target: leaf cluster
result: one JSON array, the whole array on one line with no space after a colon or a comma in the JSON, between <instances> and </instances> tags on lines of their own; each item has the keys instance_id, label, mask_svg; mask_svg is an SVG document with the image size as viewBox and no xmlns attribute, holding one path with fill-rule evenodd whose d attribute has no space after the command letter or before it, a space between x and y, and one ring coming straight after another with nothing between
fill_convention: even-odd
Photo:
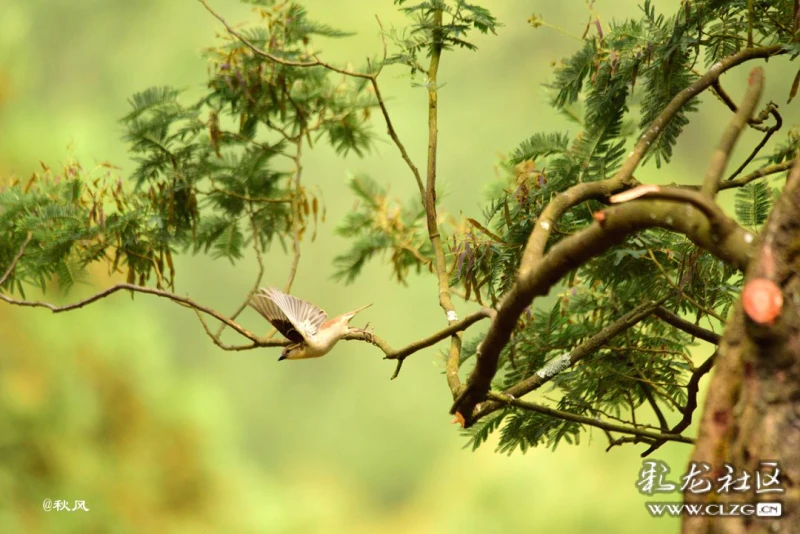
<instances>
[{"instance_id":1,"label":"leaf cluster","mask_svg":"<svg viewBox=\"0 0 800 534\"><path fill-rule=\"evenodd\" d=\"M337 228L337 234L352 241L351 247L334 259L335 278L350 283L359 275L367 261L378 255L387 255L392 271L398 282L405 283L407 276L413 267L418 273L423 266L431 270L433 253L424 224L425 211L418 201L403 205L390 197L387 190L365 175L353 176L350 182L350 187L357 199L356 204Z\"/></svg>"},{"instance_id":2,"label":"leaf cluster","mask_svg":"<svg viewBox=\"0 0 800 534\"><path fill-rule=\"evenodd\" d=\"M24 186L15 181L0 193L0 232L11 237L0 248L0 265L9 265L30 230L35 233L15 273L5 285L23 292L23 282L44 286L54 275L67 288L94 261L107 261L112 272L127 268L127 281L145 284L155 272L157 285L173 283L172 253L189 251L202 252L232 261L242 258L248 245L260 253L266 251L273 241L299 241L326 214L319 197L301 185L301 149L323 139L341 154L364 154L375 138L369 126L371 110L377 103L367 79L342 75L320 66L305 66L317 60L312 44L315 37L341 37L348 34L309 19L305 9L296 2L253 1L258 23L242 32L249 46L229 34L218 45L204 51L210 67L207 89L196 101L187 103L181 90L169 87L151 87L130 97L130 112L120 120L135 164L129 181L111 183L110 176L88 183L79 164L71 164L55 179L48 170Z\"/></svg>"},{"instance_id":3,"label":"leaf cluster","mask_svg":"<svg viewBox=\"0 0 800 534\"><path fill-rule=\"evenodd\" d=\"M501 26L488 9L464 0L429 0L399 9L412 20L411 26L401 31L393 30L387 34L400 51L384 60L384 64L402 64L410 67L412 76L418 72L426 72L426 68L419 63L419 54L424 51L428 57L436 50L443 51L459 48L475 51L478 47L466 38L473 29L483 34L494 33ZM395 0L395 4L399 6L406 4L408 0Z\"/></svg>"},{"instance_id":4,"label":"leaf cluster","mask_svg":"<svg viewBox=\"0 0 800 534\"><path fill-rule=\"evenodd\" d=\"M139 195L124 186L123 181L113 179L108 163L86 173L79 163L70 162L57 173L43 164L43 172L33 174L26 183L14 178L0 193L0 234L8 237L0 242L0 265L9 266L30 234L30 239L23 256L4 284L3 289L16 291L25 296L25 285L34 285L45 291L50 281L55 280L64 291L83 279L87 267L94 262L106 262L110 273L126 273L128 282L144 284L154 276L158 288L173 285L175 273L173 255L174 232L156 194Z\"/></svg>"}]
</instances>

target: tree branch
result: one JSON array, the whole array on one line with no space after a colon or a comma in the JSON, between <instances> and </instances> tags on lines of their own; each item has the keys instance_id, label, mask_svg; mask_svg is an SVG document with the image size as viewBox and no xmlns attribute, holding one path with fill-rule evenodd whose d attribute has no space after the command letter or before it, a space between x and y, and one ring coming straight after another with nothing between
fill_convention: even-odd
<instances>
[{"instance_id":1,"label":"tree branch","mask_svg":"<svg viewBox=\"0 0 800 534\"><path fill-rule=\"evenodd\" d=\"M25 307L38 307L48 309L54 313L59 313L78 309L109 296L121 290L128 290L134 292L149 294L168 299L195 310L206 314L218 320L253 342L252 347L283 346L285 342L264 340L258 337L227 317L212 309L199 304L188 297L184 297L162 290L145 287L127 283L120 283L75 303L61 306L57 306L50 303L38 301L19 300L0 293L0 299L10 304Z\"/></svg>"},{"instance_id":2,"label":"tree branch","mask_svg":"<svg viewBox=\"0 0 800 534\"><path fill-rule=\"evenodd\" d=\"M647 439L661 439L691 444L695 443L693 439L680 435L656 432L607 422L594 418L575 414L550 408L542 405L517 399L506 395L489 391L486 396L490 399L500 403L543 414L556 418L602 429L608 431L637 436Z\"/></svg>"},{"instance_id":3,"label":"tree branch","mask_svg":"<svg viewBox=\"0 0 800 534\"><path fill-rule=\"evenodd\" d=\"M670 325L695 337L715 345L719 344L721 336L716 333L694 324L682 318L678 315L668 310L662 306L658 306L654 313L657 317Z\"/></svg>"},{"instance_id":4,"label":"tree branch","mask_svg":"<svg viewBox=\"0 0 800 534\"><path fill-rule=\"evenodd\" d=\"M721 137L718 147L711 156L701 191L706 196L712 199L716 196L721 178L736 143L757 105L763 91L764 79L763 69L759 67L751 71L747 90L741 105Z\"/></svg>"},{"instance_id":5,"label":"tree branch","mask_svg":"<svg viewBox=\"0 0 800 534\"><path fill-rule=\"evenodd\" d=\"M371 333L355 332L344 337L345 340L358 340L370 342L378 347L385 355L384 359L397 360L397 367L391 378L395 379L398 375L405 358L423 349L433 345L447 338L465 330L474 324L486 318L490 318L495 315L495 311L489 308L483 308L478 311L465 317L459 321L450 324L446 327L420 340L413 342L402 348L397 350L392 349L387 342Z\"/></svg>"},{"instance_id":6,"label":"tree branch","mask_svg":"<svg viewBox=\"0 0 800 534\"><path fill-rule=\"evenodd\" d=\"M744 62L755 59L765 58L784 53L780 44L773 46L743 49L738 52L719 61L689 86L677 94L659 115L644 132L620 169L613 178L602 181L579 184L556 196L545 208L537 220L537 223L527 242L519 272L519 278L526 278L536 262L541 258L552 228L563 213L573 206L588 199L608 196L616 192L639 184L633 177L633 173L650 146L667 124L680 110L687 103L698 94L715 83L724 72Z\"/></svg>"},{"instance_id":7,"label":"tree branch","mask_svg":"<svg viewBox=\"0 0 800 534\"><path fill-rule=\"evenodd\" d=\"M720 190L732 188L741 187L753 181L762 177L786 171L791 168L794 162L793 160L788 160L783 162L762 167L744 176L724 181L720 186Z\"/></svg>"},{"instance_id":8,"label":"tree branch","mask_svg":"<svg viewBox=\"0 0 800 534\"><path fill-rule=\"evenodd\" d=\"M467 427L473 422L472 411L488 390L496 371L500 351L507 343L519 317L536 296L546 295L554 284L567 273L611 247L621 242L630 234L648 228L658 227L684 234L698 246L743 270L753 252L753 236L724 215L718 207L714 215L717 222L713 224L693 205L664 200L637 200L609 208L602 212L601 220L555 244L527 276L519 279L503 300L480 348L477 362L464 392L454 402L450 413L460 412L465 418Z\"/></svg>"},{"instance_id":9,"label":"tree branch","mask_svg":"<svg viewBox=\"0 0 800 534\"><path fill-rule=\"evenodd\" d=\"M685 405L681 411L683 415L681 420L669 430L670 434L679 434L691 425L693 414L697 407L697 397L699 389L699 380L708 373L713 366L717 354L716 350L712 355L705 360L701 365L694 370L687 385L687 400ZM666 443L666 440L661 439L656 441L645 451L641 455L641 457L646 457Z\"/></svg>"},{"instance_id":10,"label":"tree branch","mask_svg":"<svg viewBox=\"0 0 800 534\"><path fill-rule=\"evenodd\" d=\"M303 167L301 162L302 148L302 137L299 137L296 143L296 150L292 159L295 165L295 178L294 182L295 192L292 196L292 217L291 221L292 243L292 247L293 253L286 284L283 291L288 294L290 291L294 281L301 256L300 239L300 228L299 224L301 207L298 202L298 198L301 192L301 180Z\"/></svg>"},{"instance_id":11,"label":"tree branch","mask_svg":"<svg viewBox=\"0 0 800 534\"><path fill-rule=\"evenodd\" d=\"M335 72L348 76L365 79L370 79L372 75L339 68L322 61L315 55L311 55L314 61L295 61L285 59L270 53L258 47L240 33L235 30L225 19L211 8L205 0L197 0L205 7L208 12L223 24L228 32L235 37L257 55L261 56L275 63L285 66L303 68L322 67Z\"/></svg>"},{"instance_id":12,"label":"tree branch","mask_svg":"<svg viewBox=\"0 0 800 534\"><path fill-rule=\"evenodd\" d=\"M770 103L762 114L772 114L775 119L775 124L767 129L761 140L742 163L727 179L729 181L734 180L757 155L766 144L774 133L776 133L782 127L783 121L782 117L777 110L777 105L771 102Z\"/></svg>"},{"instance_id":13,"label":"tree branch","mask_svg":"<svg viewBox=\"0 0 800 534\"><path fill-rule=\"evenodd\" d=\"M719 78L712 83L711 88L719 98L733 113L737 113L738 109L736 105L721 85ZM748 125L754 129L764 132L768 131L769 127L762 125L766 117L762 117L763 113L756 117L752 117L748 118Z\"/></svg>"},{"instance_id":14,"label":"tree branch","mask_svg":"<svg viewBox=\"0 0 800 534\"><path fill-rule=\"evenodd\" d=\"M258 272L251 293L255 293L260 285L263 277L264 270L264 266L259 243L258 230L255 219L255 215L251 206L249 207L250 215L251 229L253 237L253 248L255 253L258 266ZM205 330L217 346L224 348L221 343L220 338L226 326L224 321L213 335L208 328L201 315L198 312L198 317ZM250 297L249 293L245 299L230 317L234 322L245 309Z\"/></svg>"},{"instance_id":15,"label":"tree branch","mask_svg":"<svg viewBox=\"0 0 800 534\"><path fill-rule=\"evenodd\" d=\"M659 303L647 302L635 308L602 329L568 353L550 360L546 365L527 378L506 389L503 394L519 398L539 388L563 371L570 368L583 359L597 352L603 345L622 332L634 326L653 313L658 308ZM501 405L497 403L484 402L474 415L475 421L499 409Z\"/></svg>"},{"instance_id":16,"label":"tree branch","mask_svg":"<svg viewBox=\"0 0 800 534\"><path fill-rule=\"evenodd\" d=\"M15 269L17 264L23 255L27 246L32 239L33 233L29 231L17 254L12 260L2 277L0 277L0 289Z\"/></svg>"},{"instance_id":17,"label":"tree branch","mask_svg":"<svg viewBox=\"0 0 800 534\"><path fill-rule=\"evenodd\" d=\"M609 202L615 204L643 197L684 202L692 205L703 213L710 223L714 233L727 234L736 223L725 215L723 211L714 203L713 199L691 190L681 188L663 187L652 184L642 185L610 197Z\"/></svg>"},{"instance_id":18,"label":"tree branch","mask_svg":"<svg viewBox=\"0 0 800 534\"><path fill-rule=\"evenodd\" d=\"M433 15L432 46L427 77L428 99L428 139L427 162L427 180L424 200L427 228L434 255L434 262L438 283L439 303L446 315L449 324L455 324L458 319L452 302L446 262L437 219L436 196L436 182L438 143L438 94L437 81L439 65L443 46L442 42L441 27L443 23L443 9L437 9ZM462 386L458 374L460 362L461 344L461 335L457 333L452 336L446 367L446 376L448 385L454 398L459 394Z\"/></svg>"}]
</instances>

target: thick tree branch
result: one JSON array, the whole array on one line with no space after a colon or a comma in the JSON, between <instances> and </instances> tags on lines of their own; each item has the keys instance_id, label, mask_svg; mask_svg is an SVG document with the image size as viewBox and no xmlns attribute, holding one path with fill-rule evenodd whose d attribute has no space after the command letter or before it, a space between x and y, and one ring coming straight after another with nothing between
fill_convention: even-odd
<instances>
[{"instance_id":1,"label":"thick tree branch","mask_svg":"<svg viewBox=\"0 0 800 534\"><path fill-rule=\"evenodd\" d=\"M633 177L633 173L653 142L664 128L686 103L717 81L724 72L749 60L765 58L784 53L780 44L771 46L744 49L719 61L688 87L679 92L644 132L620 169L613 178L604 181L579 184L556 196L542 212L525 248L519 274L519 278L525 278L528 272L542 255L552 228L563 213L573 206L588 199L607 196L621 190L639 184Z\"/></svg>"},{"instance_id":2,"label":"thick tree branch","mask_svg":"<svg viewBox=\"0 0 800 534\"><path fill-rule=\"evenodd\" d=\"M465 417L467 427L474 422L472 411L488 390L497 368L499 353L507 343L519 317L536 296L543 296L567 273L611 247L621 242L630 234L648 228L658 227L684 234L698 246L743 270L753 253L753 236L724 215L718 208L714 215L714 225L693 205L664 200L636 200L609 208L602 213L602 222L597 222L585 229L562 240L553 246L526 278L518 280L503 300L480 348L476 365L464 392L456 401L451 409L452 413L459 412Z\"/></svg>"},{"instance_id":3,"label":"thick tree branch","mask_svg":"<svg viewBox=\"0 0 800 534\"><path fill-rule=\"evenodd\" d=\"M673 441L692 444L694 440L684 436L665 433L661 433L629 426L606 422L598 419L558 410L534 403L517 399L510 396L489 391L486 396L494 401L526 410L544 414L554 418L560 419L598 428L608 431L637 436L648 439Z\"/></svg>"},{"instance_id":4,"label":"thick tree branch","mask_svg":"<svg viewBox=\"0 0 800 534\"><path fill-rule=\"evenodd\" d=\"M716 196L722 176L727 165L728 161L737 141L756 107L763 91L764 79L763 69L759 67L751 71L747 90L742 102L721 138L718 147L711 156L702 187L702 193L712 199Z\"/></svg>"},{"instance_id":5,"label":"thick tree branch","mask_svg":"<svg viewBox=\"0 0 800 534\"><path fill-rule=\"evenodd\" d=\"M604 199L621 190L636 186L639 182L630 176L621 176L619 174L612 179L585 183L574 186L552 198L537 219L536 224L529 238L524 251L518 275L518 281L527 278L543 255L545 247L554 226L562 215L569 209L574 206L591 199Z\"/></svg>"},{"instance_id":6,"label":"thick tree branch","mask_svg":"<svg viewBox=\"0 0 800 534\"><path fill-rule=\"evenodd\" d=\"M715 82L720 75L733 67L752 59L767 58L784 52L780 45L744 49L719 61L687 88L678 93L646 130L616 175L611 179L599 182L579 184L556 196L542 212L526 245L516 283L500 304L497 317L491 324L481 348L476 366L469 378L467 386L456 399L450 413L460 412L468 425L472 423L472 411L488 390L497 368L499 353L506 344L519 316L537 294L545 294L555 281L536 286L537 274L543 272L546 261L542 256L552 227L566 210L580 202L604 193L609 194L636 184L633 173L650 146L667 124L685 104ZM711 233L706 227L705 236L698 241L704 241L725 258L734 259L738 268L744 269L749 256L736 252L743 250L749 251L753 236L742 231L734 221L717 230L726 231L725 240L735 235L741 240L722 247L711 241ZM573 268L589 258L576 250L582 261L567 257L561 260ZM600 240L595 245L605 246L603 236L615 243L620 241L608 234L595 236ZM700 237L696 228L687 229L686 235ZM578 234L594 231L600 234L598 225ZM706 213L717 211L700 203ZM674 223L673 217L684 217L676 212L668 218ZM658 213L649 213L645 216L658 219ZM726 217L713 215L719 221L724 221ZM559 243L569 243L573 236ZM556 252L556 244L548 255ZM723 236L714 234L714 241Z\"/></svg>"},{"instance_id":7,"label":"thick tree branch","mask_svg":"<svg viewBox=\"0 0 800 534\"><path fill-rule=\"evenodd\" d=\"M542 368L537 371L531 376L517 383L505 390L503 394L519 398L541 387L563 371L570 368L583 359L595 353L616 336L622 332L634 326L653 313L658 308L659 303L647 302L635 308L602 329L568 353L552 359ZM483 402L474 415L475 421L500 408L501 404L494 402Z\"/></svg>"},{"instance_id":8,"label":"thick tree branch","mask_svg":"<svg viewBox=\"0 0 800 534\"><path fill-rule=\"evenodd\" d=\"M645 197L655 199L670 200L688 203L692 205L703 213L711 224L713 233L726 234L732 229L731 225L736 225L735 221L727 217L712 199L699 193L686 189L660 186L652 184L639 186L611 197L608 202L615 204Z\"/></svg>"}]
</instances>

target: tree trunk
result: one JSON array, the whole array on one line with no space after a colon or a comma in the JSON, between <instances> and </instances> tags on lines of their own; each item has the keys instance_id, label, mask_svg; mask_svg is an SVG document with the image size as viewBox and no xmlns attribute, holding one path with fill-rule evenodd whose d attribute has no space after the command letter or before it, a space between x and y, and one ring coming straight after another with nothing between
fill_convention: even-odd
<instances>
[{"instance_id":1,"label":"tree trunk","mask_svg":"<svg viewBox=\"0 0 800 534\"><path fill-rule=\"evenodd\" d=\"M717 367L711 382L692 462L698 467L702 461L711 467L706 476L714 482L714 489L703 494L684 491L685 503L714 504L730 507L732 503L781 502L781 517L765 517L763 508L760 518L756 507L739 509L752 515L684 517L683 534L738 533L774 533L797 534L800 530L800 164L796 163L762 233L758 254L749 264L742 296L728 323L717 354ZM750 475L748 490L717 493L719 478L730 472L725 463L735 470L732 478L739 479L744 471ZM755 492L777 472L778 483L765 489L781 491ZM711 513L718 513L722 508L714 506Z\"/></svg>"}]
</instances>

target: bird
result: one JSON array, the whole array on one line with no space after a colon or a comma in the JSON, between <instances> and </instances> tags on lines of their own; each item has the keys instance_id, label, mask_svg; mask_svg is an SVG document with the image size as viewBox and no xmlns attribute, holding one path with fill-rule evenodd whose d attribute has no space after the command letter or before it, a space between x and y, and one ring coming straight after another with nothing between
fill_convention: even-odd
<instances>
[{"instance_id":1,"label":"bird","mask_svg":"<svg viewBox=\"0 0 800 534\"><path fill-rule=\"evenodd\" d=\"M369 335L365 329L350 328L349 321L359 312L372 305L371 303L354 310L329 319L326 313L317 306L281 291L273 287L259 289L251 295L247 303L268 321L291 343L284 348L278 360L295 360L321 357L331 351L336 342L349 333L360 332Z\"/></svg>"}]
</instances>

